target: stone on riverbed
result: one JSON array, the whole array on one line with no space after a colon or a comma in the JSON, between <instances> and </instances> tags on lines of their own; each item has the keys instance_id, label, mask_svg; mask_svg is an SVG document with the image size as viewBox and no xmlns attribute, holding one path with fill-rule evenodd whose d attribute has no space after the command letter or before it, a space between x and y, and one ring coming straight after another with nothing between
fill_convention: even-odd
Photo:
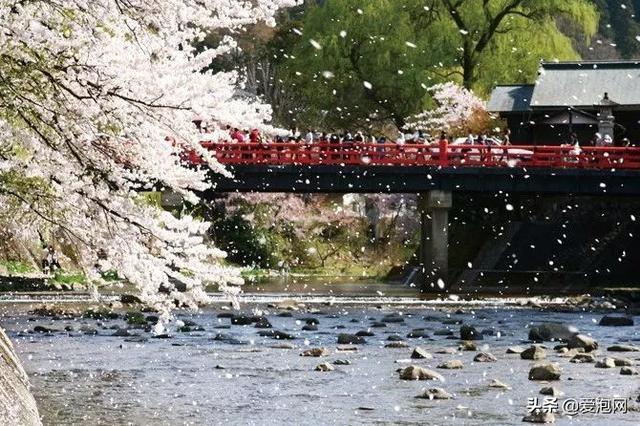
<instances>
[{"instance_id":1,"label":"stone on riverbed","mask_svg":"<svg viewBox=\"0 0 640 426\"><path fill-rule=\"evenodd\" d=\"M382 322L373 322L371 325L372 328L382 328L387 327L386 323Z\"/></svg>"},{"instance_id":2,"label":"stone on riverbed","mask_svg":"<svg viewBox=\"0 0 640 426\"><path fill-rule=\"evenodd\" d=\"M511 346L513 347L508 347L506 351L507 354L520 354L525 351L525 348L518 346Z\"/></svg>"},{"instance_id":3,"label":"stone on riverbed","mask_svg":"<svg viewBox=\"0 0 640 426\"><path fill-rule=\"evenodd\" d=\"M594 354L590 353L578 353L571 358L569 362L574 363L592 363L596 362L596 359Z\"/></svg>"},{"instance_id":4,"label":"stone on riverbed","mask_svg":"<svg viewBox=\"0 0 640 426\"><path fill-rule=\"evenodd\" d=\"M437 354L455 354L459 351L455 348L449 347L445 348L443 348L436 351Z\"/></svg>"},{"instance_id":5,"label":"stone on riverbed","mask_svg":"<svg viewBox=\"0 0 640 426\"><path fill-rule=\"evenodd\" d=\"M543 341L549 341L568 340L576 334L578 333L578 329L573 326L569 326L559 323L544 323L530 327L528 338L532 341L542 342Z\"/></svg>"},{"instance_id":6,"label":"stone on riverbed","mask_svg":"<svg viewBox=\"0 0 640 426\"><path fill-rule=\"evenodd\" d=\"M470 326L466 325L462 325L460 329L460 339L466 341L477 340L481 340L483 339L483 335L475 329L475 327Z\"/></svg>"},{"instance_id":7,"label":"stone on riverbed","mask_svg":"<svg viewBox=\"0 0 640 426\"><path fill-rule=\"evenodd\" d=\"M396 334L392 334L394 335L389 335L387 338L388 341L403 341L404 339L400 336Z\"/></svg>"},{"instance_id":8,"label":"stone on riverbed","mask_svg":"<svg viewBox=\"0 0 640 426\"><path fill-rule=\"evenodd\" d=\"M626 344L617 344L611 346L607 348L607 351L616 352L640 352L640 347L634 345Z\"/></svg>"},{"instance_id":9,"label":"stone on riverbed","mask_svg":"<svg viewBox=\"0 0 640 426\"><path fill-rule=\"evenodd\" d=\"M547 363L537 365L531 368L528 376L529 380L546 381L559 380L561 375L561 371L560 367L556 364Z\"/></svg>"},{"instance_id":10,"label":"stone on riverbed","mask_svg":"<svg viewBox=\"0 0 640 426\"><path fill-rule=\"evenodd\" d=\"M620 374L623 375L637 375L640 373L635 368L628 366L623 366L620 371Z\"/></svg>"},{"instance_id":11,"label":"stone on riverbed","mask_svg":"<svg viewBox=\"0 0 640 426\"><path fill-rule=\"evenodd\" d=\"M425 329L420 328L418 329L414 329L410 332L407 334L407 338L427 338L430 336L429 335Z\"/></svg>"},{"instance_id":12,"label":"stone on riverbed","mask_svg":"<svg viewBox=\"0 0 640 426\"><path fill-rule=\"evenodd\" d=\"M595 367L598 368L614 368L616 367L615 360L612 358L606 357L596 362Z\"/></svg>"},{"instance_id":13,"label":"stone on riverbed","mask_svg":"<svg viewBox=\"0 0 640 426\"><path fill-rule=\"evenodd\" d=\"M360 330L362 331L358 331L355 335L361 337L372 337L376 334L368 330Z\"/></svg>"},{"instance_id":14,"label":"stone on riverbed","mask_svg":"<svg viewBox=\"0 0 640 426\"><path fill-rule=\"evenodd\" d=\"M247 343L232 336L227 334L219 333L212 339L215 341L219 341L223 343L234 345L242 345Z\"/></svg>"},{"instance_id":15,"label":"stone on riverbed","mask_svg":"<svg viewBox=\"0 0 640 426\"><path fill-rule=\"evenodd\" d=\"M633 366L634 364L632 360L627 358L619 358L615 357L613 358L614 360L615 366L619 367L628 366Z\"/></svg>"},{"instance_id":16,"label":"stone on riverbed","mask_svg":"<svg viewBox=\"0 0 640 426\"><path fill-rule=\"evenodd\" d=\"M278 340L292 340L296 337L288 333L276 330L270 329L267 330L262 330L258 332L258 335L264 337L269 337Z\"/></svg>"},{"instance_id":17,"label":"stone on riverbed","mask_svg":"<svg viewBox=\"0 0 640 426\"><path fill-rule=\"evenodd\" d=\"M595 351L598 347L598 343L592 338L581 334L577 334L567 341L567 347L570 349L579 348L583 348L587 352Z\"/></svg>"},{"instance_id":18,"label":"stone on riverbed","mask_svg":"<svg viewBox=\"0 0 640 426\"><path fill-rule=\"evenodd\" d=\"M441 388L435 387L437 388L430 388L425 390L423 394L416 396L416 398L426 399L433 400L445 400L452 399L453 395Z\"/></svg>"},{"instance_id":19,"label":"stone on riverbed","mask_svg":"<svg viewBox=\"0 0 640 426\"><path fill-rule=\"evenodd\" d=\"M333 364L338 365L351 365L351 361L342 359L338 359L333 362Z\"/></svg>"},{"instance_id":20,"label":"stone on riverbed","mask_svg":"<svg viewBox=\"0 0 640 426\"><path fill-rule=\"evenodd\" d=\"M408 348L409 346L406 342L400 341L393 341L383 346L386 348L401 349Z\"/></svg>"},{"instance_id":21,"label":"stone on riverbed","mask_svg":"<svg viewBox=\"0 0 640 426\"><path fill-rule=\"evenodd\" d=\"M563 396L565 394L561 390L554 386L551 386L547 387L542 387L539 393L543 395L545 395L557 397Z\"/></svg>"},{"instance_id":22,"label":"stone on riverbed","mask_svg":"<svg viewBox=\"0 0 640 426\"><path fill-rule=\"evenodd\" d=\"M431 354L424 349L420 347L416 347L413 351L411 355L412 360L413 359L432 359L433 357Z\"/></svg>"},{"instance_id":23,"label":"stone on riverbed","mask_svg":"<svg viewBox=\"0 0 640 426\"><path fill-rule=\"evenodd\" d=\"M462 369L463 365L462 361L454 359L455 360L448 360L438 365L437 368L446 369Z\"/></svg>"},{"instance_id":24,"label":"stone on riverbed","mask_svg":"<svg viewBox=\"0 0 640 426\"><path fill-rule=\"evenodd\" d=\"M325 362L320 364L315 367L314 371L327 372L333 371L336 369L330 364Z\"/></svg>"},{"instance_id":25,"label":"stone on riverbed","mask_svg":"<svg viewBox=\"0 0 640 426\"><path fill-rule=\"evenodd\" d=\"M293 344L289 343L282 343L280 344L268 346L271 348L278 349L285 349L290 350L295 349L295 346Z\"/></svg>"},{"instance_id":26,"label":"stone on riverbed","mask_svg":"<svg viewBox=\"0 0 640 426\"><path fill-rule=\"evenodd\" d=\"M33 330L36 333L51 333L58 332L59 330L38 325L39 326L35 326Z\"/></svg>"},{"instance_id":27,"label":"stone on riverbed","mask_svg":"<svg viewBox=\"0 0 640 426\"><path fill-rule=\"evenodd\" d=\"M436 336L450 336L454 335L453 331L452 331L448 329L438 329L433 333L435 337Z\"/></svg>"},{"instance_id":28,"label":"stone on riverbed","mask_svg":"<svg viewBox=\"0 0 640 426\"><path fill-rule=\"evenodd\" d=\"M477 349L477 347L475 343L471 341L464 341L460 343L459 350L464 351L476 351Z\"/></svg>"},{"instance_id":29,"label":"stone on riverbed","mask_svg":"<svg viewBox=\"0 0 640 426\"><path fill-rule=\"evenodd\" d=\"M300 356L309 357L319 357L328 356L330 352L329 351L328 349L321 347L317 348L313 348L306 350L300 354L302 355Z\"/></svg>"},{"instance_id":30,"label":"stone on riverbed","mask_svg":"<svg viewBox=\"0 0 640 426\"><path fill-rule=\"evenodd\" d=\"M534 412L522 418L523 422L535 423L548 424L555 423L555 416L553 413L541 412Z\"/></svg>"},{"instance_id":31,"label":"stone on riverbed","mask_svg":"<svg viewBox=\"0 0 640 426\"><path fill-rule=\"evenodd\" d=\"M381 320L382 323L402 323L404 322L404 318L400 316L396 315L388 315L384 317Z\"/></svg>"},{"instance_id":32,"label":"stone on riverbed","mask_svg":"<svg viewBox=\"0 0 640 426\"><path fill-rule=\"evenodd\" d=\"M632 317L620 316L605 315L600 319L599 325L604 326L634 326L634 321Z\"/></svg>"},{"instance_id":33,"label":"stone on riverbed","mask_svg":"<svg viewBox=\"0 0 640 426\"><path fill-rule=\"evenodd\" d=\"M318 331L318 326L314 324L306 324L302 327L302 331Z\"/></svg>"},{"instance_id":34,"label":"stone on riverbed","mask_svg":"<svg viewBox=\"0 0 640 426\"><path fill-rule=\"evenodd\" d=\"M364 344L367 342L366 341L363 337L352 334L342 333L341 332L338 336L337 343L340 344Z\"/></svg>"},{"instance_id":35,"label":"stone on riverbed","mask_svg":"<svg viewBox=\"0 0 640 426\"><path fill-rule=\"evenodd\" d=\"M272 328L272 325L267 318L263 317L259 318L254 327L256 328L263 329L268 329Z\"/></svg>"},{"instance_id":36,"label":"stone on riverbed","mask_svg":"<svg viewBox=\"0 0 640 426\"><path fill-rule=\"evenodd\" d=\"M488 386L492 388L502 389L506 389L508 390L512 388L507 384L501 381L496 379L492 379Z\"/></svg>"},{"instance_id":37,"label":"stone on riverbed","mask_svg":"<svg viewBox=\"0 0 640 426\"><path fill-rule=\"evenodd\" d=\"M281 301L275 305L276 308L280 310L297 311L305 306L304 304L300 303L295 300L291 299L287 299L282 301Z\"/></svg>"},{"instance_id":38,"label":"stone on riverbed","mask_svg":"<svg viewBox=\"0 0 640 426\"><path fill-rule=\"evenodd\" d=\"M520 355L521 359L530 360L538 360L546 358L546 352L543 348L538 345L534 345L521 352Z\"/></svg>"},{"instance_id":39,"label":"stone on riverbed","mask_svg":"<svg viewBox=\"0 0 640 426\"><path fill-rule=\"evenodd\" d=\"M473 359L474 362L497 362L497 358L492 354L488 352L479 352Z\"/></svg>"},{"instance_id":40,"label":"stone on riverbed","mask_svg":"<svg viewBox=\"0 0 640 426\"><path fill-rule=\"evenodd\" d=\"M444 381L443 376L436 372L422 367L412 365L401 370L399 375L401 380L435 380Z\"/></svg>"}]
</instances>

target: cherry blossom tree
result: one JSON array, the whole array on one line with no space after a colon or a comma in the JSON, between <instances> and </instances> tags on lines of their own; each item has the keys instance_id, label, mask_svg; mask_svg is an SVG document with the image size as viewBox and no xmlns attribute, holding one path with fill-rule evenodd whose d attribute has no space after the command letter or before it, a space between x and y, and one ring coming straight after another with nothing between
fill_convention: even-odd
<instances>
[{"instance_id":1,"label":"cherry blossom tree","mask_svg":"<svg viewBox=\"0 0 640 426\"><path fill-rule=\"evenodd\" d=\"M79 264L92 279L100 279L99 270L112 269L138 287L145 301L165 310L176 301L190 307L208 301L203 287L212 282L234 295L241 280L235 270L223 266L224 253L208 244L205 237L209 224L189 216L177 218L142 201L140 190L163 189L175 191L191 202L198 202L198 193L209 186L206 179L208 169L192 169L181 163L180 153L189 148L203 155L214 172L226 173L199 145L197 132L191 121L195 116L238 126L267 128L271 107L236 97L236 91L242 81L238 73L203 71L213 60L236 46L231 34L261 20L273 26L276 9L295 4L297 0L263 0L241 1L215 0L30 0L0 0L0 212L11 231L25 239L37 240L39 233L60 235L74 246ZM215 47L198 52L193 46L211 32L220 33L221 43ZM176 283L181 283L187 291L176 291Z\"/></svg>"},{"instance_id":2,"label":"cherry blossom tree","mask_svg":"<svg viewBox=\"0 0 640 426\"><path fill-rule=\"evenodd\" d=\"M425 111L407 119L407 128L413 128L430 132L434 135L443 130L459 134L479 133L487 130L491 119L486 110L486 102L477 96L470 90L460 86L453 82L434 85L428 88L436 104L435 108Z\"/></svg>"}]
</instances>

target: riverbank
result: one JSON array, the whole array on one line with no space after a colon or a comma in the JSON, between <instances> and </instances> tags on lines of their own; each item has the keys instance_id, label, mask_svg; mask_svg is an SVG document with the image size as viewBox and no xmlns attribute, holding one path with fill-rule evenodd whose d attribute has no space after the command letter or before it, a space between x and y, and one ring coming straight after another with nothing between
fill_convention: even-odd
<instances>
[{"instance_id":1,"label":"riverbank","mask_svg":"<svg viewBox=\"0 0 640 426\"><path fill-rule=\"evenodd\" d=\"M15 350L13 345L3 329L0 329L0 424L6 425L27 426L38 426L42 424L40 419L36 402L31 392L30 387L29 379L23 367L22 363Z\"/></svg>"}]
</instances>

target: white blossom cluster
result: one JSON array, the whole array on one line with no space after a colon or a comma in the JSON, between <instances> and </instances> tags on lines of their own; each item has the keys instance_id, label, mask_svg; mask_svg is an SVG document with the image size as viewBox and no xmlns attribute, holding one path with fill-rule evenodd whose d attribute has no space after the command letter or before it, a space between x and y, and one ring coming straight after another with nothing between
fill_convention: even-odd
<instances>
[{"instance_id":1,"label":"white blossom cluster","mask_svg":"<svg viewBox=\"0 0 640 426\"><path fill-rule=\"evenodd\" d=\"M234 97L240 80L236 73L204 71L212 60L235 46L232 35L246 25L262 21L273 24L276 9L295 4L296 0L0 0L0 215L9 216L8 225L25 239L36 240L43 229L64 236L75 246L78 261L87 273L98 279L98 270L112 269L139 288L145 301L165 308L176 299L190 307L207 300L203 285L216 283L233 294L232 284L242 283L236 271L223 265L224 253L210 246L204 238L209 224L188 216L177 218L140 200L141 189L169 189L195 203L198 191L207 189L206 172L183 166L179 154L187 147L203 154L214 171L225 172L198 144L198 132L191 121L195 116L240 127L262 127L270 117L271 107ZM221 41L215 48L198 51L193 46L213 31ZM176 292L175 282L186 283L187 292Z\"/></svg>"},{"instance_id":2,"label":"white blossom cluster","mask_svg":"<svg viewBox=\"0 0 640 426\"><path fill-rule=\"evenodd\" d=\"M486 102L474 94L472 91L460 86L453 82L448 82L429 87L428 89L437 105L435 108L423 112L407 119L407 128L429 131L434 134L442 130L448 130L461 125L471 118L475 112L486 110Z\"/></svg>"}]
</instances>

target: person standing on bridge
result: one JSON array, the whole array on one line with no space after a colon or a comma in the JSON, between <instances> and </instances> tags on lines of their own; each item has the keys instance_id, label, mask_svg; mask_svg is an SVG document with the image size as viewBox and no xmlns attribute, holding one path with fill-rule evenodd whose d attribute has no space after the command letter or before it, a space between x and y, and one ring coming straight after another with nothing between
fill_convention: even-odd
<instances>
[{"instance_id":1,"label":"person standing on bridge","mask_svg":"<svg viewBox=\"0 0 640 426\"><path fill-rule=\"evenodd\" d=\"M306 144L312 144L314 141L314 130L310 129L308 129L306 134L304 138L304 140Z\"/></svg>"}]
</instances>

